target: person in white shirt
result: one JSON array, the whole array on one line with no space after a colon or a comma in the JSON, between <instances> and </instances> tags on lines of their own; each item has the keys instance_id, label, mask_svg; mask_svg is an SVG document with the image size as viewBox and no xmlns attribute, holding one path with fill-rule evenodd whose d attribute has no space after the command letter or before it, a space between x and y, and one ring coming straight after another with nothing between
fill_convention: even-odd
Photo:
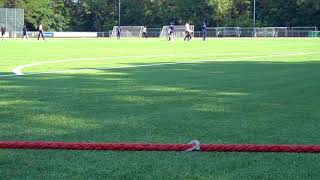
<instances>
[{"instance_id":1,"label":"person in white shirt","mask_svg":"<svg viewBox=\"0 0 320 180\"><path fill-rule=\"evenodd\" d=\"M192 35L192 30L190 29L190 25L188 21L185 26L185 31L186 37L185 35L184 41L188 40L189 42L192 38L191 33Z\"/></svg>"},{"instance_id":2,"label":"person in white shirt","mask_svg":"<svg viewBox=\"0 0 320 180\"><path fill-rule=\"evenodd\" d=\"M40 35L43 39L44 41L45 39L43 33L44 29L42 24L41 22L38 28L39 31L38 40L40 39Z\"/></svg>"},{"instance_id":3,"label":"person in white shirt","mask_svg":"<svg viewBox=\"0 0 320 180\"><path fill-rule=\"evenodd\" d=\"M142 34L143 38L147 38L147 27L145 25L143 28L143 36Z\"/></svg>"}]
</instances>

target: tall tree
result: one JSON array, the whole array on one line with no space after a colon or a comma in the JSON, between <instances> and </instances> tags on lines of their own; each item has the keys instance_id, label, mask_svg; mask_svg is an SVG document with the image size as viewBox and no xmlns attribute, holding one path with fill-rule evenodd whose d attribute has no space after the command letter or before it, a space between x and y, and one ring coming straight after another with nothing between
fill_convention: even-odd
<instances>
[{"instance_id":1,"label":"tall tree","mask_svg":"<svg viewBox=\"0 0 320 180\"><path fill-rule=\"evenodd\" d=\"M213 18L216 20L218 26L222 24L228 19L230 19L232 7L233 7L233 1L231 0L209 0L209 5L213 7L214 8L216 13Z\"/></svg>"},{"instance_id":2,"label":"tall tree","mask_svg":"<svg viewBox=\"0 0 320 180\"><path fill-rule=\"evenodd\" d=\"M122 14L121 12L122 25L146 25L149 27L161 27L168 24L172 19L177 24L183 24L187 21L191 21L195 25L200 26L201 22L205 20L212 26L252 26L253 13L253 0L122 0ZM47 30L64 31L107 31L112 29L112 27L118 24L118 0L0 0L0 7L15 7L25 9L25 21L29 28L36 29L40 21L42 20ZM257 26L320 26L320 0L257 0Z\"/></svg>"},{"instance_id":3,"label":"tall tree","mask_svg":"<svg viewBox=\"0 0 320 180\"><path fill-rule=\"evenodd\" d=\"M27 1L19 1L17 5L19 7L24 9L25 11L25 20L28 27L32 29L36 29L40 22L42 22L47 30L52 31L50 30L61 31L68 29L69 20L69 16L65 8L64 7L64 0L29 0Z\"/></svg>"},{"instance_id":4,"label":"tall tree","mask_svg":"<svg viewBox=\"0 0 320 180\"><path fill-rule=\"evenodd\" d=\"M4 8L15 8L17 5L18 0L2 0L4 1L3 4Z\"/></svg>"}]
</instances>

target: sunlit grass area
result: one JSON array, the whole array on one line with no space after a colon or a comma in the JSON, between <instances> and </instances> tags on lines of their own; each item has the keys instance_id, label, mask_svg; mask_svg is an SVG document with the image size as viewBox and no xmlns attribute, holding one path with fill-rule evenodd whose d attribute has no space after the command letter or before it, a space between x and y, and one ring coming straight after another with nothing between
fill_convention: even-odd
<instances>
[{"instance_id":1,"label":"sunlit grass area","mask_svg":"<svg viewBox=\"0 0 320 180\"><path fill-rule=\"evenodd\" d=\"M320 82L320 64L319 39L210 39L205 44L199 40L188 42L177 40L173 42L157 39L144 40L128 39L118 41L106 39L80 39L50 40L45 42L32 40L28 41L8 40L0 41L0 140L56 141L75 142L112 142L187 143L195 139L208 144L222 143L267 144L320 144L320 108ZM0 175L1 179L16 178L71 178L80 179L84 178L143 179L220 179L237 179L241 178L270 179L319 178L320 156L310 154L242 153L226 153L122 152L37 151L33 150L0 150ZM2 77L13 73L12 70L25 65L21 70L26 76ZM45 72L49 74L37 74Z\"/></svg>"}]
</instances>

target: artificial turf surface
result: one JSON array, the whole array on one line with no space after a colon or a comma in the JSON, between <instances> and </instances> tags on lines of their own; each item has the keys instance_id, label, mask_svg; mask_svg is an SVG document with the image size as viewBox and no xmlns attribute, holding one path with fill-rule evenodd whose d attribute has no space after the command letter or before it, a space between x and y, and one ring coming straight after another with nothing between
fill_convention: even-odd
<instances>
[{"instance_id":1,"label":"artificial turf surface","mask_svg":"<svg viewBox=\"0 0 320 180\"><path fill-rule=\"evenodd\" d=\"M74 142L187 143L195 139L207 144L221 143L226 144L320 144L320 70L320 39L209 39L205 44L198 40L187 42L179 40L168 42L158 39L145 40L131 39L117 41L109 39L78 39L50 40L45 42L33 40L28 41L12 40L0 41L0 137L0 141L57 141ZM39 179L49 178L98 179L243 179L319 179L320 156L316 154L236 153L159 152L118 152L27 150L0 150L0 179ZM37 73L33 75L6 77L1 75L10 75L13 68L26 64L35 64L22 69L23 73ZM184 62L193 61L188 63L138 67L134 66L151 64ZM36 74L46 72L65 71L76 70L76 72ZM195 61L209 60L203 63ZM109 69L115 67L124 67L117 69Z\"/></svg>"}]
</instances>

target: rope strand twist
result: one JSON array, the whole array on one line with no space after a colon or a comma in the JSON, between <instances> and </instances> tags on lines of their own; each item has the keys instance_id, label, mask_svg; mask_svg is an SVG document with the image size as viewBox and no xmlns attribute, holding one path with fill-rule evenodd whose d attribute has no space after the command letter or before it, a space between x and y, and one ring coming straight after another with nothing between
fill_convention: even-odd
<instances>
[{"instance_id":1,"label":"rope strand twist","mask_svg":"<svg viewBox=\"0 0 320 180\"><path fill-rule=\"evenodd\" d=\"M196 139L188 144L150 144L138 143L134 144L128 143L91 143L69 142L45 142L39 141L35 142L25 141L0 141L0 149L35 149L70 150L89 150L112 151L183 151L218 152L266 152L289 153L320 153L320 145L265 145L243 144L201 144Z\"/></svg>"}]
</instances>

